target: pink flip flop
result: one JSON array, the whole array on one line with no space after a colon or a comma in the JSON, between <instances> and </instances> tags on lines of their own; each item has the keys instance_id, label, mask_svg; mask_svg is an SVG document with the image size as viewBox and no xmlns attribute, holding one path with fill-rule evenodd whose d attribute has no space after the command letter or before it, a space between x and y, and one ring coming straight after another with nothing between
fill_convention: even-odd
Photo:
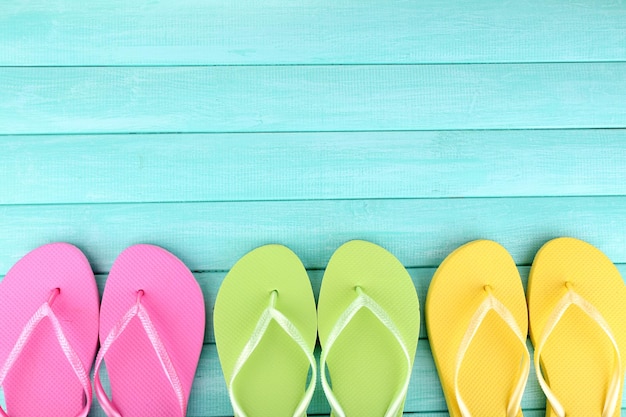
<instances>
[{"instance_id":1,"label":"pink flip flop","mask_svg":"<svg viewBox=\"0 0 626 417\"><path fill-rule=\"evenodd\" d=\"M92 399L89 371L94 359L98 337L98 290L88 261L79 249L67 243L54 243L37 248L26 255L9 270L0 286L0 383L4 390L7 412L0 410L0 415L15 417L53 416L84 417L88 414Z\"/></svg>"},{"instance_id":2,"label":"pink flip flop","mask_svg":"<svg viewBox=\"0 0 626 417\"><path fill-rule=\"evenodd\" d=\"M189 395L204 340L205 316L203 295L197 282L187 267L176 257L160 247L142 244L129 247L121 253L114 263L107 280L102 299L100 318L100 337L101 347L96 360L94 382L97 397L107 416L123 417L165 416L170 417L185 416ZM111 385L111 401L100 384L99 369L104 358Z\"/></svg>"}]
</instances>

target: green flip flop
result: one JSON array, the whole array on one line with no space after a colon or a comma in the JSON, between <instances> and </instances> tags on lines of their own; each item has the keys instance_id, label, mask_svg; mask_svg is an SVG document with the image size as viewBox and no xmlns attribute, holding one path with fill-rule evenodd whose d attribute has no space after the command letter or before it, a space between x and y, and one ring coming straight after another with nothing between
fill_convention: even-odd
<instances>
[{"instance_id":1,"label":"green flip flop","mask_svg":"<svg viewBox=\"0 0 626 417\"><path fill-rule=\"evenodd\" d=\"M306 409L313 395L316 379L316 365L313 353L316 340L316 318L315 301L307 272L298 257L288 248L278 245L266 245L250 252L238 261L224 279L217 296L214 311L214 330L218 353L235 416L240 417L249 416L298 417L306 415ZM312 369L310 381L307 385L308 369Z\"/></svg>"},{"instance_id":2,"label":"green flip flop","mask_svg":"<svg viewBox=\"0 0 626 417\"><path fill-rule=\"evenodd\" d=\"M333 416L384 417L401 416L408 387L418 340L420 323L419 303L415 288L409 275L402 265L391 253L372 243L355 240L342 245L331 257L322 282L318 306L318 329L322 352L320 362L320 369L324 391L333 411ZM332 381L332 389L326 377L326 364Z\"/></svg>"}]
</instances>

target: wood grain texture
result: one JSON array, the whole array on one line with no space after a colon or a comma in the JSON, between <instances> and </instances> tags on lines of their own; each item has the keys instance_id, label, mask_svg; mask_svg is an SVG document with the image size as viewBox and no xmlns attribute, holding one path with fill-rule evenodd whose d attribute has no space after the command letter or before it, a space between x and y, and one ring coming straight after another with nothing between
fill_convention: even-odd
<instances>
[{"instance_id":1,"label":"wood grain texture","mask_svg":"<svg viewBox=\"0 0 626 417\"><path fill-rule=\"evenodd\" d=\"M200 286L204 297L206 312L205 322L207 323L204 341L206 343L215 343L215 339L212 325L213 319L213 311L217 294L224 278L228 272L196 272L194 275ZM429 286L431 280L436 268L425 268L408 268L407 271L409 272L418 295L420 306L420 339L427 339L427 332L425 322L425 304ZM307 270L310 279L315 298L317 301L324 272L324 269L319 270ZM528 280L529 266L519 266L518 268L524 289L526 289ZM100 294L102 295L106 282L107 274L96 274L95 276ZM626 265L622 264L617 264L618 269L626 282ZM0 276L0 281L3 277L4 276Z\"/></svg>"},{"instance_id":2,"label":"wood grain texture","mask_svg":"<svg viewBox=\"0 0 626 417\"><path fill-rule=\"evenodd\" d=\"M229 402L226 386L221 369L215 345L207 344L203 348L190 396L187 417L232 416L232 409ZM405 413L427 413L424 415L440 415L436 413L448 411L430 347L427 340L421 340L418 344L410 384L404 409ZM531 362L531 371L522 401L522 409L527 410L538 410L545 411L545 397L538 384L534 367ZM323 393L319 380L316 385L316 390L308 410L309 415L329 415L330 408ZM94 404L90 415L105 417L98 404ZM103 386L108 390L108 381L105 371L102 375ZM531 357L535 354L531 343L527 340L527 346ZM315 352L316 361L319 363L320 350L318 345ZM622 408L626 405L623 401Z\"/></svg>"},{"instance_id":3,"label":"wood grain texture","mask_svg":"<svg viewBox=\"0 0 626 417\"><path fill-rule=\"evenodd\" d=\"M624 225L626 221L626 196L612 197L433 199L397 200L349 200L212 203L68 205L42 206L0 206L0 273L5 273L7 269L27 252L44 243L59 241L73 243L84 250L96 272L106 272L120 252L130 244L151 243L165 247L181 258L192 271L227 271L245 253L263 244L277 243L287 245L300 257L307 268L321 270L337 247L349 240L364 239L381 245L393 253L407 267L436 266L454 249L470 240L482 238L498 241L509 250L518 265L529 265L539 247L549 239L560 236L573 236L587 241L606 253L616 263L626 263Z\"/></svg>"},{"instance_id":4,"label":"wood grain texture","mask_svg":"<svg viewBox=\"0 0 626 417\"><path fill-rule=\"evenodd\" d=\"M205 302L206 314L205 322L207 323L205 334L205 343L215 343L215 339L212 325L213 319L213 311L217 294L220 286L227 272L205 272L203 273L194 273L203 293ZM429 286L433 275L434 275L436 268L407 268L417 292L420 305L420 339L427 339L427 331L425 321L425 304ZM324 270L308 270L308 272L315 298L317 301L324 272ZM527 289L528 275L530 267L526 266L518 267L524 289ZM106 280L106 274L97 274L96 279L100 293L102 295ZM626 265L622 264L618 264L617 266L624 279L626 280Z\"/></svg>"},{"instance_id":5,"label":"wood grain texture","mask_svg":"<svg viewBox=\"0 0 626 417\"><path fill-rule=\"evenodd\" d=\"M0 68L0 134L72 133L219 132L342 131L570 128L626 128L626 63L471 65L313 66L149 68Z\"/></svg>"},{"instance_id":6,"label":"wood grain texture","mask_svg":"<svg viewBox=\"0 0 626 417\"><path fill-rule=\"evenodd\" d=\"M190 396L187 417L232 416L232 412L225 383L215 345L207 344L203 348ZM427 340L421 340L418 345L404 412L439 412L447 410L438 376L429 345ZM544 405L545 400L536 379L533 369L522 402L522 408L535 409L541 409ZM323 393L319 380L316 385L316 390L308 411L310 415L329 414L330 408ZM96 416L104 416L99 406L94 403L91 415ZM102 379L104 388L108 390L108 378L103 371ZM315 353L316 361L319 362L320 350L318 346ZM528 343L529 348L532 356L532 346Z\"/></svg>"},{"instance_id":7,"label":"wood grain texture","mask_svg":"<svg viewBox=\"0 0 626 417\"><path fill-rule=\"evenodd\" d=\"M0 164L4 173L0 177L0 204L227 201L334 199L428 198L548 196L594 196L626 194L626 130L504 130L494 131L359 132L238 134L43 136L0 136Z\"/></svg>"},{"instance_id":8,"label":"wood grain texture","mask_svg":"<svg viewBox=\"0 0 626 417\"><path fill-rule=\"evenodd\" d=\"M530 0L522 2L506 2L487 0L469 3L462 0L445 1L373 0L358 2L342 0L331 3L269 1L260 3L249 0L234 2L226 0L180 0L175 2L160 0L145 0L133 2L98 0L79 5L75 0L35 1L4 0L0 5L0 65L232 65L285 64L442 63L593 61L616 61L626 59L626 5L620 1L603 0L573 3L566 0Z\"/></svg>"}]
</instances>

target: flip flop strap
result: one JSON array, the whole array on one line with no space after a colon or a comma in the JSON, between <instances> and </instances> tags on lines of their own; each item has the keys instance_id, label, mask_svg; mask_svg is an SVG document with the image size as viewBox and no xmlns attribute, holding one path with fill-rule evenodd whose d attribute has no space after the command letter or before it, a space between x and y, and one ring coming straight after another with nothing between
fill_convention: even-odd
<instances>
[{"instance_id":1,"label":"flip flop strap","mask_svg":"<svg viewBox=\"0 0 626 417\"><path fill-rule=\"evenodd\" d=\"M315 359L310 348L302 335L294 324L285 316L275 308L278 295L278 291L273 291L270 295L270 301L269 305L262 313L248 341L239 356L234 366L232 375L230 379L228 391L235 417L246 417L246 414L236 398L234 387L235 381L240 372L264 336L271 322L274 321L286 332L301 349L309 361L312 371L311 379L304 396L296 408L293 415L295 417L299 417L304 415L313 395L317 376Z\"/></svg>"},{"instance_id":2,"label":"flip flop strap","mask_svg":"<svg viewBox=\"0 0 626 417\"><path fill-rule=\"evenodd\" d=\"M468 349L473 339L483 322L489 311L495 311L511 329L523 347L523 362L520 376L514 388L507 406L507 417L514 417L518 414L520 409L522 396L528 379L530 367L530 357L525 343L526 338L519 327L515 318L508 308L497 299L493 294L490 286L485 286L486 298L480 305L470 320L468 328L463 337L457 353L455 366L454 383L456 400L461 412L462 417L471 417L469 410L462 398L459 387L459 379L460 369Z\"/></svg>"},{"instance_id":3,"label":"flip flop strap","mask_svg":"<svg viewBox=\"0 0 626 417\"><path fill-rule=\"evenodd\" d=\"M51 307L56 297L60 293L60 289L55 289L48 300L42 304L29 320L23 329L0 372L0 387L4 384L5 379L11 369L21 354L32 334L42 320L46 317L50 320L56 337L63 352L83 388L86 398L86 403L83 408L75 417L86 417L89 411L92 401L92 392L88 374L83 365L78 355L71 346L64 333L60 322ZM0 416L4 417L8 417L5 411L0 406Z\"/></svg>"},{"instance_id":4,"label":"flip flop strap","mask_svg":"<svg viewBox=\"0 0 626 417\"><path fill-rule=\"evenodd\" d=\"M384 417L393 417L399 412L408 389L412 368L411 357L409 353L400 331L392 319L383 308L370 297L363 292L362 288L356 286L357 297L346 309L338 319L330 332L327 340L321 354L320 364L321 374L321 381L323 389L335 416L340 417L345 417L346 415L338 400L333 393L326 376L326 359L334 344L339 336L359 311L364 308L370 310L374 315L387 329L395 338L402 350L405 358L407 371L402 386L396 395L385 413Z\"/></svg>"},{"instance_id":5,"label":"flip flop strap","mask_svg":"<svg viewBox=\"0 0 626 417\"><path fill-rule=\"evenodd\" d=\"M588 301L574 291L569 282L565 284L567 291L559 301L546 321L543 331L535 350L534 360L538 381L550 404L555 413L559 417L565 417L565 412L564 408L548 385L543 376L540 365L540 356L544 346L549 337L569 307L576 305L595 322L604 332L611 342L614 349L614 371L608 389L602 413L602 417L609 417L613 415L618 401L622 383L621 376L621 359L618 345L609 325L600 312Z\"/></svg>"},{"instance_id":6,"label":"flip flop strap","mask_svg":"<svg viewBox=\"0 0 626 417\"><path fill-rule=\"evenodd\" d=\"M120 413L108 398L101 384L99 373L102 360L108 351L115 342L122 334L133 318L137 317L140 321L157 356L164 372L175 394L179 404L181 416L185 416L186 406L186 399L182 385L164 344L158 334L157 330L150 317L147 310L141 302L143 291L139 290L136 302L113 327L106 338L97 356L94 374L94 382L96 394L102 408L109 417L122 417Z\"/></svg>"}]
</instances>

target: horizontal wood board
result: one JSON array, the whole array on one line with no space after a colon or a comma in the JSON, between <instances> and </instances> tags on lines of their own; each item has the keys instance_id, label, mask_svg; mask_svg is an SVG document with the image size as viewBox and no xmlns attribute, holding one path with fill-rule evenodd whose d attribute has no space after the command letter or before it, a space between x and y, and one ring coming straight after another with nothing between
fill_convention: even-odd
<instances>
[{"instance_id":1,"label":"horizontal wood board","mask_svg":"<svg viewBox=\"0 0 626 417\"><path fill-rule=\"evenodd\" d=\"M606 196L626 194L626 129L599 129L595 130L508 130L474 131L264 133L230 134L162 134L0 136L0 164L3 172L0 176L0 204L38 204L284 200L436 198L548 196Z\"/></svg>"},{"instance_id":2,"label":"horizontal wood board","mask_svg":"<svg viewBox=\"0 0 626 417\"><path fill-rule=\"evenodd\" d=\"M136 65L258 65L357 64L527 62L622 61L626 59L626 6L622 1L602 0L590 2L572 2L565 0L532 0L515 2L492 0L474 1L400 0L334 1L332 5L318 1L298 2L241 0L236 2L225 0L141 0L130 2L122 0L96 0L80 4L73 0L34 0L28 1L6 0L0 3L0 65L37 66Z\"/></svg>"},{"instance_id":3,"label":"horizontal wood board","mask_svg":"<svg viewBox=\"0 0 626 417\"><path fill-rule=\"evenodd\" d=\"M626 62L590 63L474 65L407 65L204 67L84 67L16 68L0 67L0 134L129 133L250 132L291 132L522 129L626 128Z\"/></svg>"},{"instance_id":4,"label":"horizontal wood board","mask_svg":"<svg viewBox=\"0 0 626 417\"><path fill-rule=\"evenodd\" d=\"M0 206L0 273L5 273L11 265L27 252L42 244L57 241L66 241L83 248L96 272L107 272L117 255L127 246L138 243L151 243L165 247L177 255L194 271L227 271L243 255L254 248L269 243L281 243L291 248L309 269L323 269L336 248L351 239L369 240L388 248L407 267L436 266L455 248L468 241L481 238L498 241L509 250L518 265L530 265L534 255L543 243L557 236L573 236L587 241L601 249L616 263L626 263L626 246L624 242L626 219L626 196L603 197L411 199L403 200L345 200L202 203L62 205L28 206L14 205Z\"/></svg>"}]
</instances>

